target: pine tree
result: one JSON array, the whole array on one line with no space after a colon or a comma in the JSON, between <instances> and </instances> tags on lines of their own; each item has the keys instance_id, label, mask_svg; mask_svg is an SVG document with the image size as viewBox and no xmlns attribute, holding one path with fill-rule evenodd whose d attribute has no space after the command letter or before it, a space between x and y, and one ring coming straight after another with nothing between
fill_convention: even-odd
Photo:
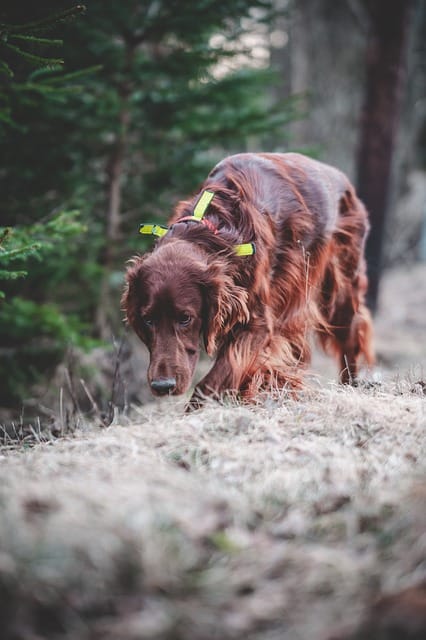
<instances>
[{"instance_id":1,"label":"pine tree","mask_svg":"<svg viewBox=\"0 0 426 640\"><path fill-rule=\"evenodd\" d=\"M8 405L22 398L31 383L37 381L40 368L39 356L48 353L50 369L61 357L66 343L75 333L71 324L56 306L26 299L17 293L16 281L28 276L34 260L41 261L52 252L55 246L82 232L83 226L77 221L76 212L57 212L46 222L24 225L0 226L0 297L2 301L0 309L0 379L0 403ZM32 106L31 94L35 93L47 100L58 97L62 100L69 89L70 74L50 75L52 70L56 71L63 64L63 60L45 53L35 53L34 49L49 49L63 45L62 40L43 36L45 32L56 29L58 25L71 20L84 11L82 4L46 17L21 24L0 23L0 138L8 144L11 131L22 129L22 125L14 120L14 107L28 102ZM6 206L3 212L5 220L14 223L14 217ZM20 165L25 172L25 162ZM10 161L10 154L3 156ZM40 347L41 337L45 343ZM5 166L2 171L8 173Z\"/></svg>"}]
</instances>

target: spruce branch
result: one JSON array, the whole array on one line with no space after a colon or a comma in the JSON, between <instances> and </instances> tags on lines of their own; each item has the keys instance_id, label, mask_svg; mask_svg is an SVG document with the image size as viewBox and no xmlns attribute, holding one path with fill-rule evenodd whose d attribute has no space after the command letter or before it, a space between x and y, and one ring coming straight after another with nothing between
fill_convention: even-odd
<instances>
[{"instance_id":1,"label":"spruce branch","mask_svg":"<svg viewBox=\"0 0 426 640\"><path fill-rule=\"evenodd\" d=\"M82 78L84 79L87 75L97 72L103 69L103 65L93 65L93 66L67 73L62 73L59 75L52 75L57 70L50 68L37 68L31 73L28 80L31 82L38 80L42 80L44 86L67 82Z\"/></svg>"},{"instance_id":2,"label":"spruce branch","mask_svg":"<svg viewBox=\"0 0 426 640\"><path fill-rule=\"evenodd\" d=\"M7 227L3 229L0 236L0 247L1 249L1 245L10 237L11 233L11 228L9 227Z\"/></svg>"},{"instance_id":3,"label":"spruce branch","mask_svg":"<svg viewBox=\"0 0 426 640\"><path fill-rule=\"evenodd\" d=\"M0 122L2 122L12 127L16 126L9 114L10 114L10 109L3 109L0 105Z\"/></svg>"},{"instance_id":4,"label":"spruce branch","mask_svg":"<svg viewBox=\"0 0 426 640\"><path fill-rule=\"evenodd\" d=\"M0 270L0 280L15 280L24 277L28 275L28 272L24 270L16 271L8 271L1 269Z\"/></svg>"},{"instance_id":5,"label":"spruce branch","mask_svg":"<svg viewBox=\"0 0 426 640\"><path fill-rule=\"evenodd\" d=\"M17 46L7 42L3 45L10 49L23 58L35 65L45 67L56 67L65 63L62 59L54 58L48 58L36 55L23 50Z\"/></svg>"},{"instance_id":6,"label":"spruce branch","mask_svg":"<svg viewBox=\"0 0 426 640\"><path fill-rule=\"evenodd\" d=\"M4 61L0 60L0 73L2 73L8 76L9 77L13 77L13 72L9 65Z\"/></svg>"},{"instance_id":7,"label":"spruce branch","mask_svg":"<svg viewBox=\"0 0 426 640\"><path fill-rule=\"evenodd\" d=\"M0 261L7 262L27 256L32 255L38 251L41 247L39 243L33 243L35 244L28 245L14 249L10 250L6 250L2 248L0 255Z\"/></svg>"},{"instance_id":8,"label":"spruce branch","mask_svg":"<svg viewBox=\"0 0 426 640\"><path fill-rule=\"evenodd\" d=\"M12 40L18 40L36 44L50 46L63 46L63 39L56 39L42 38L30 35L15 34L17 35L11 34L8 41Z\"/></svg>"},{"instance_id":9,"label":"spruce branch","mask_svg":"<svg viewBox=\"0 0 426 640\"><path fill-rule=\"evenodd\" d=\"M76 17L85 13L86 9L85 5L75 5L75 6L51 16L27 23L15 25L0 24L0 39L4 39L4 34L28 34L47 31L55 27L59 24L67 23L75 19Z\"/></svg>"}]
</instances>

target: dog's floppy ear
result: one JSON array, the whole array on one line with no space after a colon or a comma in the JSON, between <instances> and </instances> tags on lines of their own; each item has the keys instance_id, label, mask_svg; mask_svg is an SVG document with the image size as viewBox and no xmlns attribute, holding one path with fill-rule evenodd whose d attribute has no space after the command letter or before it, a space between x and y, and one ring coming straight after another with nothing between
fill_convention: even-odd
<instances>
[{"instance_id":1,"label":"dog's floppy ear","mask_svg":"<svg viewBox=\"0 0 426 640\"><path fill-rule=\"evenodd\" d=\"M142 274L142 268L144 257L140 256L135 256L128 262L129 266L126 272L126 282L121 301L121 307L125 314L125 319L126 323L133 327L137 326L137 321L141 304Z\"/></svg>"},{"instance_id":2,"label":"dog's floppy ear","mask_svg":"<svg viewBox=\"0 0 426 640\"><path fill-rule=\"evenodd\" d=\"M205 275L204 292L203 329L204 346L208 355L213 355L216 350L219 338L230 331L237 323L246 324L250 318L250 312L247 304L248 294L245 289L236 285L231 277L225 273L225 269L216 263L210 264Z\"/></svg>"}]
</instances>

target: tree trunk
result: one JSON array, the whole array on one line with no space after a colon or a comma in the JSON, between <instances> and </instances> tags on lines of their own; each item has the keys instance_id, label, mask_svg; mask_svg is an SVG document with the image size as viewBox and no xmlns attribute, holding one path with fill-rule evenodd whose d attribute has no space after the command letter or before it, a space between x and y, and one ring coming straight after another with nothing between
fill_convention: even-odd
<instances>
[{"instance_id":1,"label":"tree trunk","mask_svg":"<svg viewBox=\"0 0 426 640\"><path fill-rule=\"evenodd\" d=\"M111 309L116 306L111 298L110 276L114 264L115 248L119 245L120 237L121 213L121 195L123 167L127 144L127 132L129 121L129 113L125 103L119 117L120 125L116 140L110 156L107 162L106 172L107 178L107 209L106 232L106 242L102 258L102 265L103 271L100 288L100 293L96 317L96 324L99 336L106 341L110 338L112 324L110 316L116 316L116 312L111 314Z\"/></svg>"},{"instance_id":2,"label":"tree trunk","mask_svg":"<svg viewBox=\"0 0 426 640\"><path fill-rule=\"evenodd\" d=\"M107 203L106 242L101 262L103 270L100 287L100 294L97 307L96 324L98 334L102 339L107 340L111 338L111 331L117 316L117 311L119 304L119 296L112 292L110 282L111 273L113 269L116 253L116 248L120 243L121 204L123 168L127 151L130 117L129 97L131 93L130 79L136 43L129 38L126 42L124 80L118 88L118 92L121 103L121 109L118 116L118 132L110 155L107 160L106 172L107 180Z\"/></svg>"},{"instance_id":3,"label":"tree trunk","mask_svg":"<svg viewBox=\"0 0 426 640\"><path fill-rule=\"evenodd\" d=\"M367 301L373 311L377 309L377 304L382 263L383 241L387 209L390 191L392 167L392 158L403 94L404 64L408 40L409 22L412 5L412 0L366 0L365 6L370 22L370 31L367 43L365 96L361 117L357 164L358 193L368 209L372 226L366 250L370 286Z\"/></svg>"}]
</instances>

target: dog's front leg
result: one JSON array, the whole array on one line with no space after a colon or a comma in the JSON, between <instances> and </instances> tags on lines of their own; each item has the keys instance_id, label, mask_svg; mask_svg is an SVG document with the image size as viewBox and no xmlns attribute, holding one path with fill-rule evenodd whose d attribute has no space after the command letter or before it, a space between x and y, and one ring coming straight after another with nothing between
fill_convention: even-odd
<instances>
[{"instance_id":1,"label":"dog's front leg","mask_svg":"<svg viewBox=\"0 0 426 640\"><path fill-rule=\"evenodd\" d=\"M195 410L202 407L208 397L217 400L227 391L233 391L238 389L235 378L236 377L231 364L230 353L230 347L228 346L219 352L211 369L201 381L197 384L187 407L187 411Z\"/></svg>"},{"instance_id":2,"label":"dog's front leg","mask_svg":"<svg viewBox=\"0 0 426 640\"><path fill-rule=\"evenodd\" d=\"M263 360L264 356L261 355L265 350L270 338L269 334L266 330L254 332L248 326L240 331L233 334L232 338L219 351L212 367L205 377L198 383L189 402L188 410L200 408L208 397L219 401L225 394L236 395L241 393L250 381L253 375L259 370L259 358Z\"/></svg>"}]
</instances>

